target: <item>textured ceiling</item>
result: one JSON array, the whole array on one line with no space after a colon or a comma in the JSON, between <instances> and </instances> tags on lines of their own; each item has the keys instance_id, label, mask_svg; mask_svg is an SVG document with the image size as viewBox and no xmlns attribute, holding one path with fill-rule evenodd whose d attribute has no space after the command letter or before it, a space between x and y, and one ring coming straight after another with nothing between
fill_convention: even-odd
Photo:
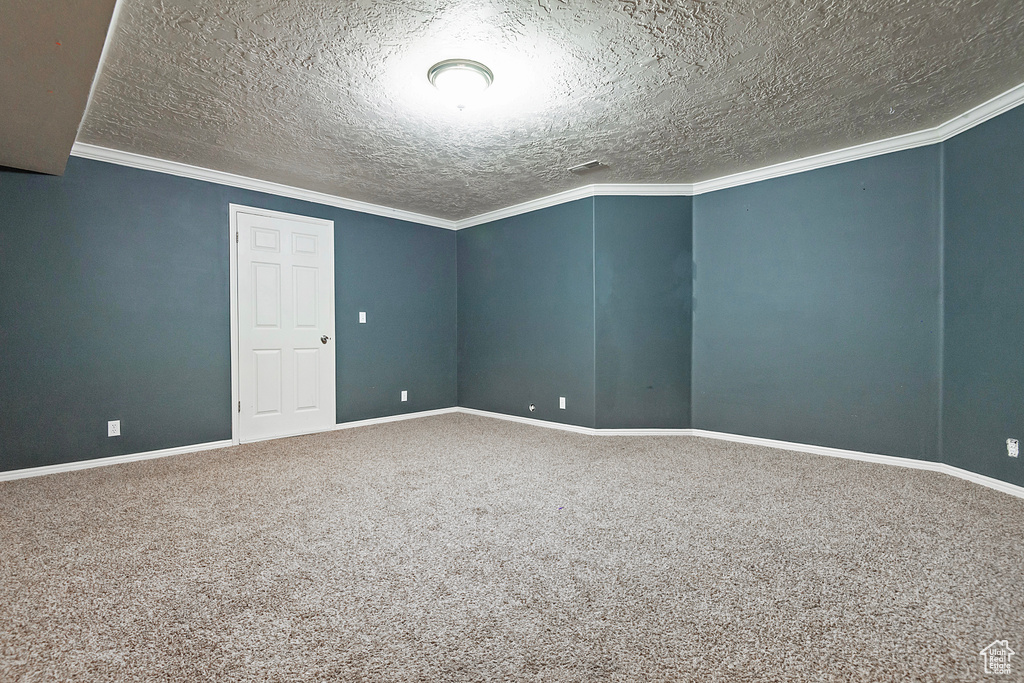
<instances>
[{"instance_id":1,"label":"textured ceiling","mask_svg":"<svg viewBox=\"0 0 1024 683\"><path fill-rule=\"evenodd\" d=\"M462 218L590 183L688 183L932 127L1024 81L1024 15L1019 0L549 0L506 2L496 0L349 0L123 0L115 32L78 140L445 218ZM475 59L491 66L496 78L484 101L462 113L444 103L425 78L429 65L454 56ZM596 158L606 166L581 177L565 169Z\"/></svg>"}]
</instances>

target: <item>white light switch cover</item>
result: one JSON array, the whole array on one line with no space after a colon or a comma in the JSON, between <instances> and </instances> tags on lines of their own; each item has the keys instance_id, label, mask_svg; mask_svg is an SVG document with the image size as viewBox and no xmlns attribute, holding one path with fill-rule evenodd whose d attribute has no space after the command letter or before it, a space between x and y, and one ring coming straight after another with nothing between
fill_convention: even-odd
<instances>
[{"instance_id":1,"label":"white light switch cover","mask_svg":"<svg viewBox=\"0 0 1024 683\"><path fill-rule=\"evenodd\" d=\"M359 314L359 323L364 324L366 323L366 312L360 311Z\"/></svg>"}]
</instances>

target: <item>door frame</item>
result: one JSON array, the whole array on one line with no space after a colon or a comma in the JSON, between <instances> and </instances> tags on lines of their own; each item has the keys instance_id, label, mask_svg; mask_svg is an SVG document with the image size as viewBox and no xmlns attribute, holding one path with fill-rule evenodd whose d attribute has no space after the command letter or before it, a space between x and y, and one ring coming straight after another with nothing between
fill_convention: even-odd
<instances>
[{"instance_id":1,"label":"door frame","mask_svg":"<svg viewBox=\"0 0 1024 683\"><path fill-rule=\"evenodd\" d=\"M232 422L231 443L237 446L240 442L239 425L240 421L239 356L238 287L238 242L236 237L238 229L238 215L242 213L301 222L328 228L334 235L334 221L239 204L229 203L229 285L230 319L231 408ZM332 378L331 390L335 395L335 407L337 404L337 391L336 378ZM335 341L334 350L337 354L337 336L335 327L334 335ZM336 269L332 253L332 266Z\"/></svg>"}]
</instances>

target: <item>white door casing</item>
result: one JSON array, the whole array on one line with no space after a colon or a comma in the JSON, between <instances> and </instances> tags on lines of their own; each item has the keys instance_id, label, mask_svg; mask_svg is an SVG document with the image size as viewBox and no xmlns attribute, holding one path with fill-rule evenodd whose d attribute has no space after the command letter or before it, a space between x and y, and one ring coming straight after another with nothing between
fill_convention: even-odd
<instances>
[{"instance_id":1,"label":"white door casing","mask_svg":"<svg viewBox=\"0 0 1024 683\"><path fill-rule=\"evenodd\" d=\"M333 429L336 422L333 222L258 209L231 205L232 245L235 250L232 304L235 388L234 440L244 442Z\"/></svg>"}]
</instances>

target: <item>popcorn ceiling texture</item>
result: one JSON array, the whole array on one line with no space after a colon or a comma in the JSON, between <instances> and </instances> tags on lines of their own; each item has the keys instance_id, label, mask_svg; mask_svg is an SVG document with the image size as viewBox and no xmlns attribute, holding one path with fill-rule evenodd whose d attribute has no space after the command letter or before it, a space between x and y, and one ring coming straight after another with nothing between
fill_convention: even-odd
<instances>
[{"instance_id":1,"label":"popcorn ceiling texture","mask_svg":"<svg viewBox=\"0 0 1024 683\"><path fill-rule=\"evenodd\" d=\"M1024 81L1024 16L1018 0L739 0L499 1L416 0L407 2L294 0L124 0L107 58L79 136L81 141L451 219L462 218L586 184L694 182L918 130L939 124ZM445 103L425 80L429 65L451 56L479 59L495 70L495 82L484 101L462 113ZM565 169L596 157L608 167L580 177Z\"/></svg>"}]
</instances>

